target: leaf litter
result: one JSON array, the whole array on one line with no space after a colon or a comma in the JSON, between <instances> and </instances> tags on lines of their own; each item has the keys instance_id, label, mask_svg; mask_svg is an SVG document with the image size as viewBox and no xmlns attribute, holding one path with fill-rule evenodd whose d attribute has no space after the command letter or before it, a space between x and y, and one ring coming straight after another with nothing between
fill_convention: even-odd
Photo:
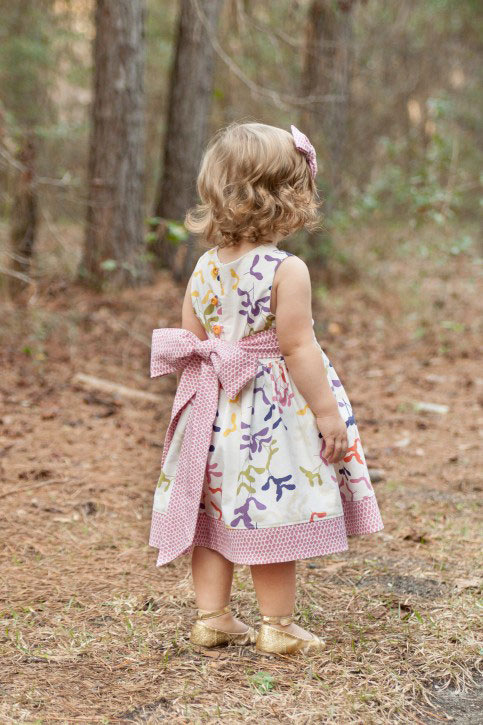
<instances>
[{"instance_id":1,"label":"leaf litter","mask_svg":"<svg viewBox=\"0 0 483 725\"><path fill-rule=\"evenodd\" d=\"M349 552L299 563L298 621L326 639L326 649L315 658L259 657L251 647L197 652L187 640L195 606L186 558L156 570L155 551L147 545L152 499L175 380L149 381L147 340L153 327L177 325L182 291L161 271L152 285L116 294L99 294L70 285L68 294L39 286L33 303L9 308L1 329L0 447L2 511L1 586L0 592L1 722L169 723L234 722L347 723L472 723L481 656L478 634L481 616L479 567L481 551L479 508L482 488L478 441L483 415L478 397L480 301L466 282L477 274L471 257L448 258L443 279L440 264L425 260L424 279L429 281L413 299L420 272L401 259L377 262L352 285L333 285L323 300L314 299L317 336L336 366L353 400L371 468L383 472L375 486L385 525L379 535L350 538ZM256 624L260 621L247 568L236 567L233 606L240 616ZM415 409L414 399L425 400L429 384L432 404L450 407L449 415ZM374 234L359 232L350 249L364 259ZM102 390L76 384L77 373L87 380L113 383ZM464 326L465 334L440 326L440 318L454 320ZM51 322L47 339L37 328L45 317ZM418 318L433 320L422 337ZM112 394L127 390L131 394L118 399ZM447 303L440 309L442 288ZM406 437L409 445L393 446Z\"/></svg>"}]
</instances>

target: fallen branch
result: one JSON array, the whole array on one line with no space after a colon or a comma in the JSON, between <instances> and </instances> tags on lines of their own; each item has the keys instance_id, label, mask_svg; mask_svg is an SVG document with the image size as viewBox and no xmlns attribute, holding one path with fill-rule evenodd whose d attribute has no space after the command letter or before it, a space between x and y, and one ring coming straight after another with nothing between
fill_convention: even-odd
<instances>
[{"instance_id":1,"label":"fallen branch","mask_svg":"<svg viewBox=\"0 0 483 725\"><path fill-rule=\"evenodd\" d=\"M52 479L29 485L18 487L7 491L0 494L0 499L7 497L9 495L23 491L35 489L48 485L56 484L61 483L65 483L69 482L65 479Z\"/></svg>"},{"instance_id":2,"label":"fallen branch","mask_svg":"<svg viewBox=\"0 0 483 725\"><path fill-rule=\"evenodd\" d=\"M156 394L127 387L127 386L93 376L81 373L77 373L73 378L73 382L89 388L94 388L101 391L115 394L129 398L154 402L158 403L162 401L162 396Z\"/></svg>"}]
</instances>

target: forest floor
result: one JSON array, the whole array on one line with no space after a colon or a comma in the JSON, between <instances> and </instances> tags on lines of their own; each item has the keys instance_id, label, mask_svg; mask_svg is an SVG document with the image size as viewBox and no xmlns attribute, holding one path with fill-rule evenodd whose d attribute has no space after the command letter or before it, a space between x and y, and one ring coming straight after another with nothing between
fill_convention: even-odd
<instances>
[{"instance_id":1,"label":"forest floor","mask_svg":"<svg viewBox=\"0 0 483 725\"><path fill-rule=\"evenodd\" d=\"M483 399L479 330L482 299L476 250L459 231L430 228L420 230L374 228L349 235L344 243L361 271L354 280L339 278L329 287L314 279L314 314L317 336L341 376L353 403L370 468L380 471L374 486L386 528L377 534L349 539L349 552L299 563L298 621L326 639L326 649L316 658L258 656L252 648L197 652L189 645L188 634L195 610L187 558L156 569L156 551L147 545L152 500L175 383L172 378L148 380L150 334L153 327L178 325L182 291L162 272L150 286L115 294L91 292L56 277L46 277L15 306L5 299L2 305L0 415L1 588L0 593L0 722L5 723L238 723L449 723L471 725L481 722L482 682L478 672L482 651L477 639L481 600L479 520ZM257 608L247 568L235 568L234 607L246 619L257 622ZM145 401L85 386L78 373L104 379L159 396ZM64 254L69 265L78 253L65 239ZM47 260L50 241L46 234L42 255Z\"/></svg>"}]
</instances>

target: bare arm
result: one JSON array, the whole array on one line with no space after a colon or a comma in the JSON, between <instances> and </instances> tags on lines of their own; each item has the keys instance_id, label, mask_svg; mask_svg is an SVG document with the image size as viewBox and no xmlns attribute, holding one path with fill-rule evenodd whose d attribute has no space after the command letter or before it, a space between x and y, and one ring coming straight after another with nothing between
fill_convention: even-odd
<instances>
[{"instance_id":1,"label":"bare arm","mask_svg":"<svg viewBox=\"0 0 483 725\"><path fill-rule=\"evenodd\" d=\"M312 320L310 275L306 264L298 257L289 257L280 267L275 277L273 294L275 301L276 327L280 347L288 368L297 388L305 399L316 418L318 427L327 443L326 456L329 463L337 462L345 455L347 448L347 433L345 424L339 413L337 403L331 390L318 344L313 333Z\"/></svg>"}]
</instances>

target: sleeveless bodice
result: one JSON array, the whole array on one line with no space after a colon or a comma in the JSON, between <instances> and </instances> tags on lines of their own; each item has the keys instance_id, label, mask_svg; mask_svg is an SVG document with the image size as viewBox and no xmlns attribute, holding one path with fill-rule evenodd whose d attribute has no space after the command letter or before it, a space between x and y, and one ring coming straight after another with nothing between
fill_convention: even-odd
<instances>
[{"instance_id":1,"label":"sleeveless bodice","mask_svg":"<svg viewBox=\"0 0 483 725\"><path fill-rule=\"evenodd\" d=\"M262 244L255 247L233 261L224 263L219 260L216 247L211 249L201 256L197 263L192 277L191 290L192 300L195 313L205 329L208 337L216 337L233 341L260 331L275 327L275 317L270 310L270 302L273 279L279 265L290 253L277 248L275 244Z\"/></svg>"}]
</instances>

